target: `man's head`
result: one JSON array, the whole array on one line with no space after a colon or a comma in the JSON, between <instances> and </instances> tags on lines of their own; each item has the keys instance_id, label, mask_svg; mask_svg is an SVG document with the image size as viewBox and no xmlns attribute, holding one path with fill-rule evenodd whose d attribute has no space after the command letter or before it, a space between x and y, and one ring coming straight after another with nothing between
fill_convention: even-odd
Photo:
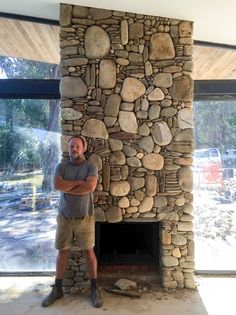
<instances>
[{"instance_id":1,"label":"man's head","mask_svg":"<svg viewBox=\"0 0 236 315\"><path fill-rule=\"evenodd\" d=\"M74 136L70 138L68 142L68 150L70 158L70 160L74 161L84 159L83 153L87 150L87 142L85 138L81 136Z\"/></svg>"}]
</instances>

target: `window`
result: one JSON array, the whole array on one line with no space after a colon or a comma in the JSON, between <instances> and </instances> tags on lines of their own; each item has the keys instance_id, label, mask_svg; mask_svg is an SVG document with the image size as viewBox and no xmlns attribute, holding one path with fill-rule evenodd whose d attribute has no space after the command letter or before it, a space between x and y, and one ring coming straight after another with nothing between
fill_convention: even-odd
<instances>
[{"instance_id":1,"label":"window","mask_svg":"<svg viewBox=\"0 0 236 315\"><path fill-rule=\"evenodd\" d=\"M233 163L233 155L228 153L236 151L236 100L223 100L225 101L204 100L204 101L194 101L195 131L195 150L193 167L194 183L194 209L196 257L196 269L201 270L235 270L236 252L236 163ZM197 152L204 152L201 158Z\"/></svg>"}]
</instances>

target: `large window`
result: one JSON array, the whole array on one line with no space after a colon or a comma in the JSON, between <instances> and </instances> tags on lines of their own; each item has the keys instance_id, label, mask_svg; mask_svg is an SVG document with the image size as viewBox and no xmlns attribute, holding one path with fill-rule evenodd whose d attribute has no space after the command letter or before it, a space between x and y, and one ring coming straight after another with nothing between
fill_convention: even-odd
<instances>
[{"instance_id":1,"label":"large window","mask_svg":"<svg viewBox=\"0 0 236 315\"><path fill-rule=\"evenodd\" d=\"M51 270L55 268L55 257L54 242L56 209L59 196L53 189L52 180L54 169L60 158L60 136L58 124L59 110L58 100L1 100L0 101L0 254L2 258L0 262L0 271Z\"/></svg>"},{"instance_id":2,"label":"large window","mask_svg":"<svg viewBox=\"0 0 236 315\"><path fill-rule=\"evenodd\" d=\"M194 176L194 202L196 261L196 269L203 270L235 270L236 252L236 100L212 101L196 101L194 104L195 128L195 146L193 172Z\"/></svg>"}]
</instances>

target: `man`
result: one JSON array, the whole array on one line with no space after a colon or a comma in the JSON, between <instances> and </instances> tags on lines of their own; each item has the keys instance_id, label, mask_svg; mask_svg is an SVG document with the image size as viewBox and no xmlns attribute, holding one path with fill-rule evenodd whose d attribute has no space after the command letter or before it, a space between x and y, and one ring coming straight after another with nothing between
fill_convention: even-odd
<instances>
[{"instance_id":1,"label":"man","mask_svg":"<svg viewBox=\"0 0 236 315\"><path fill-rule=\"evenodd\" d=\"M92 302L95 307L101 307L103 302L100 292L97 287L97 260L94 252L95 236L95 224L93 200L93 193L97 185L98 173L96 166L85 159L83 154L87 148L87 144L85 138L81 136L72 136L68 143L68 150L70 158L68 161L60 163L57 167L55 172L54 183L55 188L61 192L59 207L59 213L57 219L57 229L56 234L55 247L58 251L56 266L56 275L55 282L50 293L42 302L42 306L46 307L52 304L57 300L63 297L62 283L64 274L67 268L67 264L69 251L74 239L75 239L85 256L86 261L91 284L91 296Z\"/></svg>"}]
</instances>

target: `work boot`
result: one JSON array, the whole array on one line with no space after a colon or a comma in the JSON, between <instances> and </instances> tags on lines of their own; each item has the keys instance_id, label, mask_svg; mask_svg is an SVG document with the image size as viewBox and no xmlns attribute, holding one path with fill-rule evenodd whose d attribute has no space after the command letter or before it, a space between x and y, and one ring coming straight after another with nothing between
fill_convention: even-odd
<instances>
[{"instance_id":1,"label":"work boot","mask_svg":"<svg viewBox=\"0 0 236 315\"><path fill-rule=\"evenodd\" d=\"M44 307L47 307L51 305L57 300L63 297L63 292L62 287L58 287L54 285L51 285L52 289L50 293L45 297L41 304L43 308Z\"/></svg>"},{"instance_id":2,"label":"work boot","mask_svg":"<svg viewBox=\"0 0 236 315\"><path fill-rule=\"evenodd\" d=\"M103 303L103 301L101 293L99 289L98 288L95 288L91 289L91 297L92 303L95 308L99 308L102 307Z\"/></svg>"}]
</instances>

